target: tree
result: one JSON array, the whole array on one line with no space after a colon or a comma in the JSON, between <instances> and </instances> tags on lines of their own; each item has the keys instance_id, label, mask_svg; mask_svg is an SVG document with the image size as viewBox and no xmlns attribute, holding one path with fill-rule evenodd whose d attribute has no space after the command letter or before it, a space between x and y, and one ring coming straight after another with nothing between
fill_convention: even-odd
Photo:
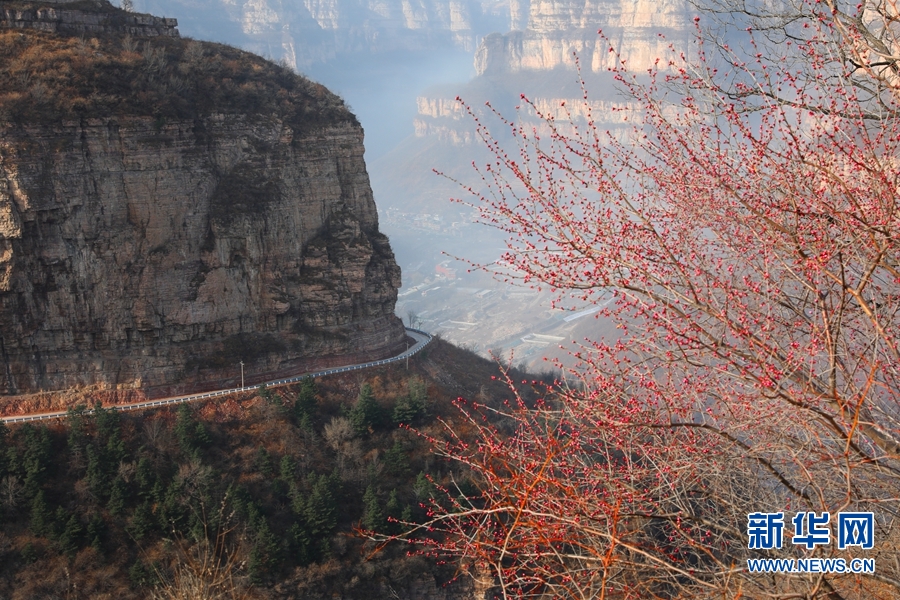
<instances>
[{"instance_id":1,"label":"tree","mask_svg":"<svg viewBox=\"0 0 900 600\"><path fill-rule=\"evenodd\" d=\"M304 418L311 420L316 413L317 407L317 400L318 390L315 381L312 377L306 377L301 381L294 407L294 412L298 422L302 422Z\"/></svg>"},{"instance_id":2,"label":"tree","mask_svg":"<svg viewBox=\"0 0 900 600\"><path fill-rule=\"evenodd\" d=\"M483 188L466 187L483 222L510 234L502 264L508 277L558 293L558 307L577 301L602 305L597 316L616 324L618 337L579 344L571 351L580 362L534 406L516 398L502 409L459 403L467 420L434 441L439 452L470 470L481 491L468 497L449 487L431 509L435 516L417 531L444 531L444 539L420 538L432 549L474 561L496 579L503 596L613 597L892 597L900 587L900 570L886 562L895 554L893 504L900 493L900 211L897 176L900 136L900 97L895 84L897 45L884 41L895 25L885 21L882 37L867 37L868 3L850 21L821 8L829 4L801 1L782 54L752 53L757 41L754 31L728 31L752 51L748 57L724 44L711 53L699 28L692 52L664 57L649 74L631 74L612 48L611 70L630 102L614 109L633 126L612 131L596 123L587 93L581 107L558 106L559 121L523 97L520 123L501 119L517 147L509 153L470 109L494 160L480 169ZM745 569L750 557L800 557L787 528L783 550L748 549L748 513L784 513L788 529L795 512L874 512L879 539L865 557L886 563L876 575L760 576ZM833 543L809 548L805 556L848 557ZM496 425L499 418L515 424L512 436Z\"/></svg>"},{"instance_id":3,"label":"tree","mask_svg":"<svg viewBox=\"0 0 900 600\"><path fill-rule=\"evenodd\" d=\"M417 418L426 412L427 404L427 386L421 379L414 377L408 381L409 393L399 398L396 403L392 413L392 419L397 424L410 424Z\"/></svg>"},{"instance_id":4,"label":"tree","mask_svg":"<svg viewBox=\"0 0 900 600\"><path fill-rule=\"evenodd\" d=\"M366 382L362 386L356 403L350 411L348 416L355 432L358 435L364 435L382 423L383 417L383 411L375 399L371 386Z\"/></svg>"},{"instance_id":5,"label":"tree","mask_svg":"<svg viewBox=\"0 0 900 600\"><path fill-rule=\"evenodd\" d=\"M385 517L380 505L380 503L373 487L370 484L366 489L363 498L363 509L362 524L365 529L370 530L379 530L384 528L385 522Z\"/></svg>"}]
</instances>

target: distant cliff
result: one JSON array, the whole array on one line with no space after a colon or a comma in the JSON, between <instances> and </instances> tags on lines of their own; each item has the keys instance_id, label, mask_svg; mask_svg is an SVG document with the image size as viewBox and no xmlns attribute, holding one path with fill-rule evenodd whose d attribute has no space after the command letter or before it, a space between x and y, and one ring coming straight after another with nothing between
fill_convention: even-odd
<instances>
[{"instance_id":1,"label":"distant cliff","mask_svg":"<svg viewBox=\"0 0 900 600\"><path fill-rule=\"evenodd\" d=\"M393 311L401 276L386 238L379 233L376 211L363 158L363 133L354 116L327 90L266 61L231 48L168 37L142 41L113 34L68 37L29 30L0 32L0 54L8 67L0 76L0 380L0 393L19 394L76 387L123 395L140 386L170 393L238 379L242 360L249 384L267 373L286 372L317 362L386 356L404 347L405 332Z\"/></svg>"},{"instance_id":2,"label":"distant cliff","mask_svg":"<svg viewBox=\"0 0 900 600\"><path fill-rule=\"evenodd\" d=\"M673 49L686 52L692 33L691 6L684 0L665 0L661 2L612 0L591 1L577 0L511 2L523 28L505 33L493 33L484 37L475 53L474 60L477 76L469 85L452 90L437 88L417 99L416 136L460 146L475 143L474 125L458 106L456 95L475 105L488 100L510 116L522 92L530 99L541 114L559 119L568 117L583 118L582 94L575 72L577 54L589 92L593 119L599 124L617 128L633 107L625 105L615 94L613 78L607 73L617 55L608 51L612 45L632 73L644 72ZM534 116L526 112L519 115L527 119Z\"/></svg>"},{"instance_id":3,"label":"distant cliff","mask_svg":"<svg viewBox=\"0 0 900 600\"><path fill-rule=\"evenodd\" d=\"M508 3L482 0L304 0L288 4L277 0L136 0L135 4L142 10L163 14L178 14L189 35L213 35L265 55L277 57L302 70L315 63L328 62L342 55L400 53L460 49L474 51L483 36L493 31L507 31L511 22Z\"/></svg>"},{"instance_id":4,"label":"distant cliff","mask_svg":"<svg viewBox=\"0 0 900 600\"><path fill-rule=\"evenodd\" d=\"M575 0L531 0L524 29L506 34L494 33L484 38L475 55L476 73L493 75L528 70L550 70L560 67L569 68L573 66L572 53L577 51L586 72L602 72L612 64L608 43L600 43L597 33L600 29L636 73L652 67L656 58L664 54L669 44L682 42L691 25L689 3L684 0L597 0L593 1Z\"/></svg>"}]
</instances>

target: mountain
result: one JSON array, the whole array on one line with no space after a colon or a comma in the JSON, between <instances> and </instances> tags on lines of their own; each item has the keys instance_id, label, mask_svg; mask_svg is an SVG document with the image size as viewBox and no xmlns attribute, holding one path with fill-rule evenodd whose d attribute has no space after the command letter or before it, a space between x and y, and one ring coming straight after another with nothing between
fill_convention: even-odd
<instances>
[{"instance_id":1,"label":"mountain","mask_svg":"<svg viewBox=\"0 0 900 600\"><path fill-rule=\"evenodd\" d=\"M3 1L0 36L0 242L0 389L10 395L76 388L110 399L165 394L238 382L243 361L248 384L276 373L302 372L315 365L388 356L405 347L404 327L392 313L401 275L386 237L379 232L377 214L363 157L363 132L357 120L336 95L289 70L232 47L181 39L170 21L129 14L100 1L55 6Z\"/></svg>"}]
</instances>

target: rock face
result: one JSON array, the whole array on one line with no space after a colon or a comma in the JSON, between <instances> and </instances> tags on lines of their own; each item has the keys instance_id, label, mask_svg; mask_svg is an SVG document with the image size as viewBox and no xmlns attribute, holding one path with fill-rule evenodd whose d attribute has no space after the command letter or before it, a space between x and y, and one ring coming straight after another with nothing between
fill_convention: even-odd
<instances>
[{"instance_id":1,"label":"rock face","mask_svg":"<svg viewBox=\"0 0 900 600\"><path fill-rule=\"evenodd\" d=\"M635 107L615 97L613 79L607 72L618 56L608 50L613 45L632 73L644 72L655 65L657 60L671 52L670 46L686 52L691 35L692 19L688 3L683 0L665 0L661 2L613 0L534 0L522 2L515 0L509 6L522 29L503 34L494 32L483 38L475 54L476 79L465 89L455 91L475 107L487 100L510 116L521 92L527 96L542 115L560 119L585 117L580 86L576 84L574 52L578 56L591 101L592 119L613 128L622 125L625 115L634 116ZM454 98L443 95L440 90L417 99L418 114L414 121L416 136L456 146L466 146L477 142L473 124ZM527 110L519 113L520 118L532 120L535 115ZM601 29L606 40L597 34Z\"/></svg>"},{"instance_id":2,"label":"rock face","mask_svg":"<svg viewBox=\"0 0 900 600\"><path fill-rule=\"evenodd\" d=\"M315 63L326 62L345 54L420 52L437 48L474 50L482 36L500 28L505 31L509 22L509 10L505 2L481 0L302 0L291 3L273 0L138 0L134 3L141 10L161 14L178 14L188 35L226 35L230 41L261 54L284 58L292 66L303 70Z\"/></svg>"},{"instance_id":3,"label":"rock face","mask_svg":"<svg viewBox=\"0 0 900 600\"><path fill-rule=\"evenodd\" d=\"M195 120L164 123L149 117L94 118L51 125L4 126L0 139L0 392L12 394L86 386L103 389L153 388L161 393L238 379L243 360L248 384L263 373L286 372L312 357L343 356L342 360L389 355L404 346L405 331L393 311L401 276L386 238L378 232L376 211L363 158L362 130L350 121L300 135L276 118L263 122L240 115L222 114Z\"/></svg>"},{"instance_id":4,"label":"rock face","mask_svg":"<svg viewBox=\"0 0 900 600\"><path fill-rule=\"evenodd\" d=\"M67 7L61 8L42 6L38 8L8 8L0 6L0 28L33 29L50 32L66 32L82 34L122 33L136 37L179 36L176 19L156 17L151 15L125 14L119 11L106 13L98 12L88 12ZM50 4L67 4L72 0L50 0Z\"/></svg>"},{"instance_id":5,"label":"rock face","mask_svg":"<svg viewBox=\"0 0 900 600\"><path fill-rule=\"evenodd\" d=\"M597 32L601 29L635 73L653 67L656 58L665 55L670 42L680 43L691 26L689 4L683 0L561 0L530 0L527 24L522 31L513 31L505 35L497 33L486 36L476 52L475 65L477 74L513 73L525 70L551 70L559 67L572 68L572 53L577 52L586 71L603 72L611 65L612 56L608 51L609 43L601 42Z\"/></svg>"}]
</instances>

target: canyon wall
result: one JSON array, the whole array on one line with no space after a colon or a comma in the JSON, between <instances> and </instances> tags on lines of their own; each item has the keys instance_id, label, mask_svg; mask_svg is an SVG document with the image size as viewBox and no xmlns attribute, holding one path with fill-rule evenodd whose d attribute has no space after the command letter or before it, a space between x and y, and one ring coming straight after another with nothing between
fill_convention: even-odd
<instances>
[{"instance_id":1,"label":"canyon wall","mask_svg":"<svg viewBox=\"0 0 900 600\"><path fill-rule=\"evenodd\" d=\"M303 70L316 63L328 62L342 55L404 53L458 49L473 51L482 37L493 31L508 30L510 15L508 3L485 0L304 0L290 4L275 0L240 0L233 2L214 0L138 0L134 3L140 10L160 14L178 14L183 27L190 34L215 39L224 39L260 54L284 60L293 67Z\"/></svg>"},{"instance_id":2,"label":"canyon wall","mask_svg":"<svg viewBox=\"0 0 900 600\"><path fill-rule=\"evenodd\" d=\"M512 5L521 13L528 11L523 30L491 34L483 38L474 56L476 79L450 96L445 88L438 88L419 97L417 103L418 113L414 121L416 136L458 146L467 146L476 142L473 123L455 100L456 93L475 107L487 100L510 117L523 92L535 105L521 112L519 117L534 121L535 111L557 119L583 119L588 105L595 123L615 128L621 127L626 115L636 116L633 102L626 103L616 95L613 78L608 72L617 58L624 60L630 73L643 73L672 52L688 52L693 30L691 6L683 0L665 0L661 2L610 0L534 0ZM576 70L575 54L578 58L590 98L586 105L583 100ZM618 54L610 52L612 46Z\"/></svg>"},{"instance_id":3,"label":"canyon wall","mask_svg":"<svg viewBox=\"0 0 900 600\"><path fill-rule=\"evenodd\" d=\"M51 127L6 127L0 142L0 314L3 391L10 394L93 385L112 388L153 387L234 377L243 359L248 374L282 371L303 357L384 355L403 347L404 332L392 309L401 278L386 238L377 232L377 218L363 159L361 129L346 123L298 139L278 121L261 125L235 115L217 115L201 121L158 124L152 119L97 119Z\"/></svg>"},{"instance_id":4,"label":"canyon wall","mask_svg":"<svg viewBox=\"0 0 900 600\"><path fill-rule=\"evenodd\" d=\"M613 56L609 51L610 44L619 50L633 72L644 71L652 66L657 58L665 54L670 43L681 44L692 26L690 4L684 0L636 1L614 0L531 0L525 29L504 34L496 33L485 37L474 56L477 74L515 73L520 71L549 70L561 67L570 69L574 66L572 52L579 54L584 72L603 72L612 64ZM601 41L597 31L602 31L608 42Z\"/></svg>"}]
</instances>

